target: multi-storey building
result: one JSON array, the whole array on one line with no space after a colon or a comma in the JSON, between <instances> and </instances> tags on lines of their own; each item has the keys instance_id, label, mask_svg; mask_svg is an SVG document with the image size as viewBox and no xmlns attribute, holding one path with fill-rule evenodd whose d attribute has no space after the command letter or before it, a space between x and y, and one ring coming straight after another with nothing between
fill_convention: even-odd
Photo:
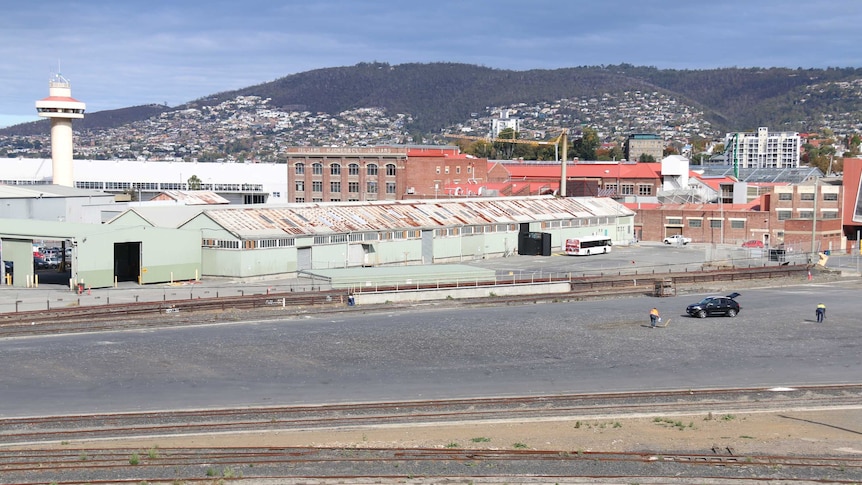
<instances>
[{"instance_id":1,"label":"multi-storey building","mask_svg":"<svg viewBox=\"0 0 862 485\"><path fill-rule=\"evenodd\" d=\"M729 244L737 245L748 240L760 240L767 248L783 247L791 251L808 253L818 251L843 249L843 241L841 211L843 186L816 181L811 183L797 185L771 186L772 191L749 203L724 203L725 197L720 198L720 203L698 204L626 204L636 211L635 230L638 239L655 241L674 234L681 234L690 238L696 243Z\"/></svg>"},{"instance_id":2,"label":"multi-storey building","mask_svg":"<svg viewBox=\"0 0 862 485\"><path fill-rule=\"evenodd\" d=\"M509 110L503 110L501 113L499 118L492 119L491 136L494 137L498 137L503 130L510 129L517 133L521 131L520 118L516 117L510 117Z\"/></svg>"},{"instance_id":3,"label":"multi-storey building","mask_svg":"<svg viewBox=\"0 0 862 485\"><path fill-rule=\"evenodd\" d=\"M654 134L631 134L626 141L626 159L632 161L651 161L656 162L661 161L664 155L664 142L660 135ZM640 160L643 156L644 160Z\"/></svg>"},{"instance_id":4,"label":"multi-storey building","mask_svg":"<svg viewBox=\"0 0 862 485\"><path fill-rule=\"evenodd\" d=\"M756 132L746 132L728 133L725 138L725 163L741 168L795 168L799 166L802 146L801 138L797 132L788 132L770 133L766 127L759 127Z\"/></svg>"},{"instance_id":5,"label":"multi-storey building","mask_svg":"<svg viewBox=\"0 0 862 485\"><path fill-rule=\"evenodd\" d=\"M459 147L373 147L351 148L319 147L297 147L288 149L288 174L291 181L288 186L288 201L294 203L389 200L397 200L415 198L432 198L445 195L447 185L485 181L488 161L460 153Z\"/></svg>"}]
</instances>

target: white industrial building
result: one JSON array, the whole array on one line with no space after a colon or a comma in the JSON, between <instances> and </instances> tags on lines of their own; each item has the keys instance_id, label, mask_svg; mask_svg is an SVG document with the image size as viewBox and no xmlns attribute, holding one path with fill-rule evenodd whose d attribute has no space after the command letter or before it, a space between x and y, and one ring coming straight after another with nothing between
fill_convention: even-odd
<instances>
[{"instance_id":1,"label":"white industrial building","mask_svg":"<svg viewBox=\"0 0 862 485\"><path fill-rule=\"evenodd\" d=\"M105 160L83 160L73 159L74 184L75 188L118 194L128 194L134 200L146 201L166 191L189 190L198 190L214 192L233 204L283 204L287 202L288 169L286 164L242 163L210 163L155 161ZM0 174L0 184L24 185L52 184L52 159L2 159Z\"/></svg>"}]
</instances>

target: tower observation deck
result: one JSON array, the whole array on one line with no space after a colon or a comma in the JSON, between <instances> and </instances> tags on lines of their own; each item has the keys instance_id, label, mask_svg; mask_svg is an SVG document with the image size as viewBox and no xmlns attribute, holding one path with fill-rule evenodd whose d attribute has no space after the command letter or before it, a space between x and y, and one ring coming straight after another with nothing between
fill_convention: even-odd
<instances>
[{"instance_id":1,"label":"tower observation deck","mask_svg":"<svg viewBox=\"0 0 862 485\"><path fill-rule=\"evenodd\" d=\"M72 119L80 119L84 118L85 104L71 97L71 84L58 73L49 81L49 96L36 102L37 113L41 117L45 117L51 120L52 174L54 184L72 187L74 183L72 171L73 167L73 144Z\"/></svg>"}]
</instances>

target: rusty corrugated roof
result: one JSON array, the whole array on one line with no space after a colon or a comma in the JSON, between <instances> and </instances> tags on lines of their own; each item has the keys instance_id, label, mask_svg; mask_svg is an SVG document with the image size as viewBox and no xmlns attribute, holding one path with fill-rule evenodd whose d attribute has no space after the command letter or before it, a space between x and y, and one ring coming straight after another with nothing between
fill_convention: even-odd
<instances>
[{"instance_id":1,"label":"rusty corrugated roof","mask_svg":"<svg viewBox=\"0 0 862 485\"><path fill-rule=\"evenodd\" d=\"M212 191L198 190L185 191L181 190L165 190L151 200L159 200L163 196L169 199L184 203L186 205L208 205L229 204L229 200Z\"/></svg>"},{"instance_id":2,"label":"rusty corrugated roof","mask_svg":"<svg viewBox=\"0 0 862 485\"><path fill-rule=\"evenodd\" d=\"M205 211L206 215L225 229L241 238L258 237L281 237L291 235L337 234L354 232L417 229L432 229L468 225L505 224L602 216L633 215L631 210L609 198L558 198L548 196L429 200L414 200L341 203L311 203L277 207L211 208Z\"/></svg>"}]
</instances>

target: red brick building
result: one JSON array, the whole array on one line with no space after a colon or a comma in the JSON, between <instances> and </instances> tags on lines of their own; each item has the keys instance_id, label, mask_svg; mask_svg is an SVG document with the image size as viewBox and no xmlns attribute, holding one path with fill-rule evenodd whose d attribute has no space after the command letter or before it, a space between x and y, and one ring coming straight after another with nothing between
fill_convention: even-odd
<instances>
[{"instance_id":1,"label":"red brick building","mask_svg":"<svg viewBox=\"0 0 862 485\"><path fill-rule=\"evenodd\" d=\"M462 154L457 147L373 147L351 148L321 147L296 147L288 150L288 202L313 202L383 200L398 200L414 198L432 198L446 195L446 187L450 185L484 182L487 176L487 160Z\"/></svg>"},{"instance_id":2,"label":"red brick building","mask_svg":"<svg viewBox=\"0 0 862 485\"><path fill-rule=\"evenodd\" d=\"M635 234L640 240L659 241L670 235L679 234L689 237L696 243L729 244L737 245L749 240L759 240L769 247L777 247L782 244L785 248L803 252L812 252L812 242L816 251L830 250L835 251L843 248L841 213L842 186L818 182L814 183L771 187L772 191L747 204L642 204L630 203L624 204L635 212ZM812 228L815 205L817 217Z\"/></svg>"}]
</instances>

